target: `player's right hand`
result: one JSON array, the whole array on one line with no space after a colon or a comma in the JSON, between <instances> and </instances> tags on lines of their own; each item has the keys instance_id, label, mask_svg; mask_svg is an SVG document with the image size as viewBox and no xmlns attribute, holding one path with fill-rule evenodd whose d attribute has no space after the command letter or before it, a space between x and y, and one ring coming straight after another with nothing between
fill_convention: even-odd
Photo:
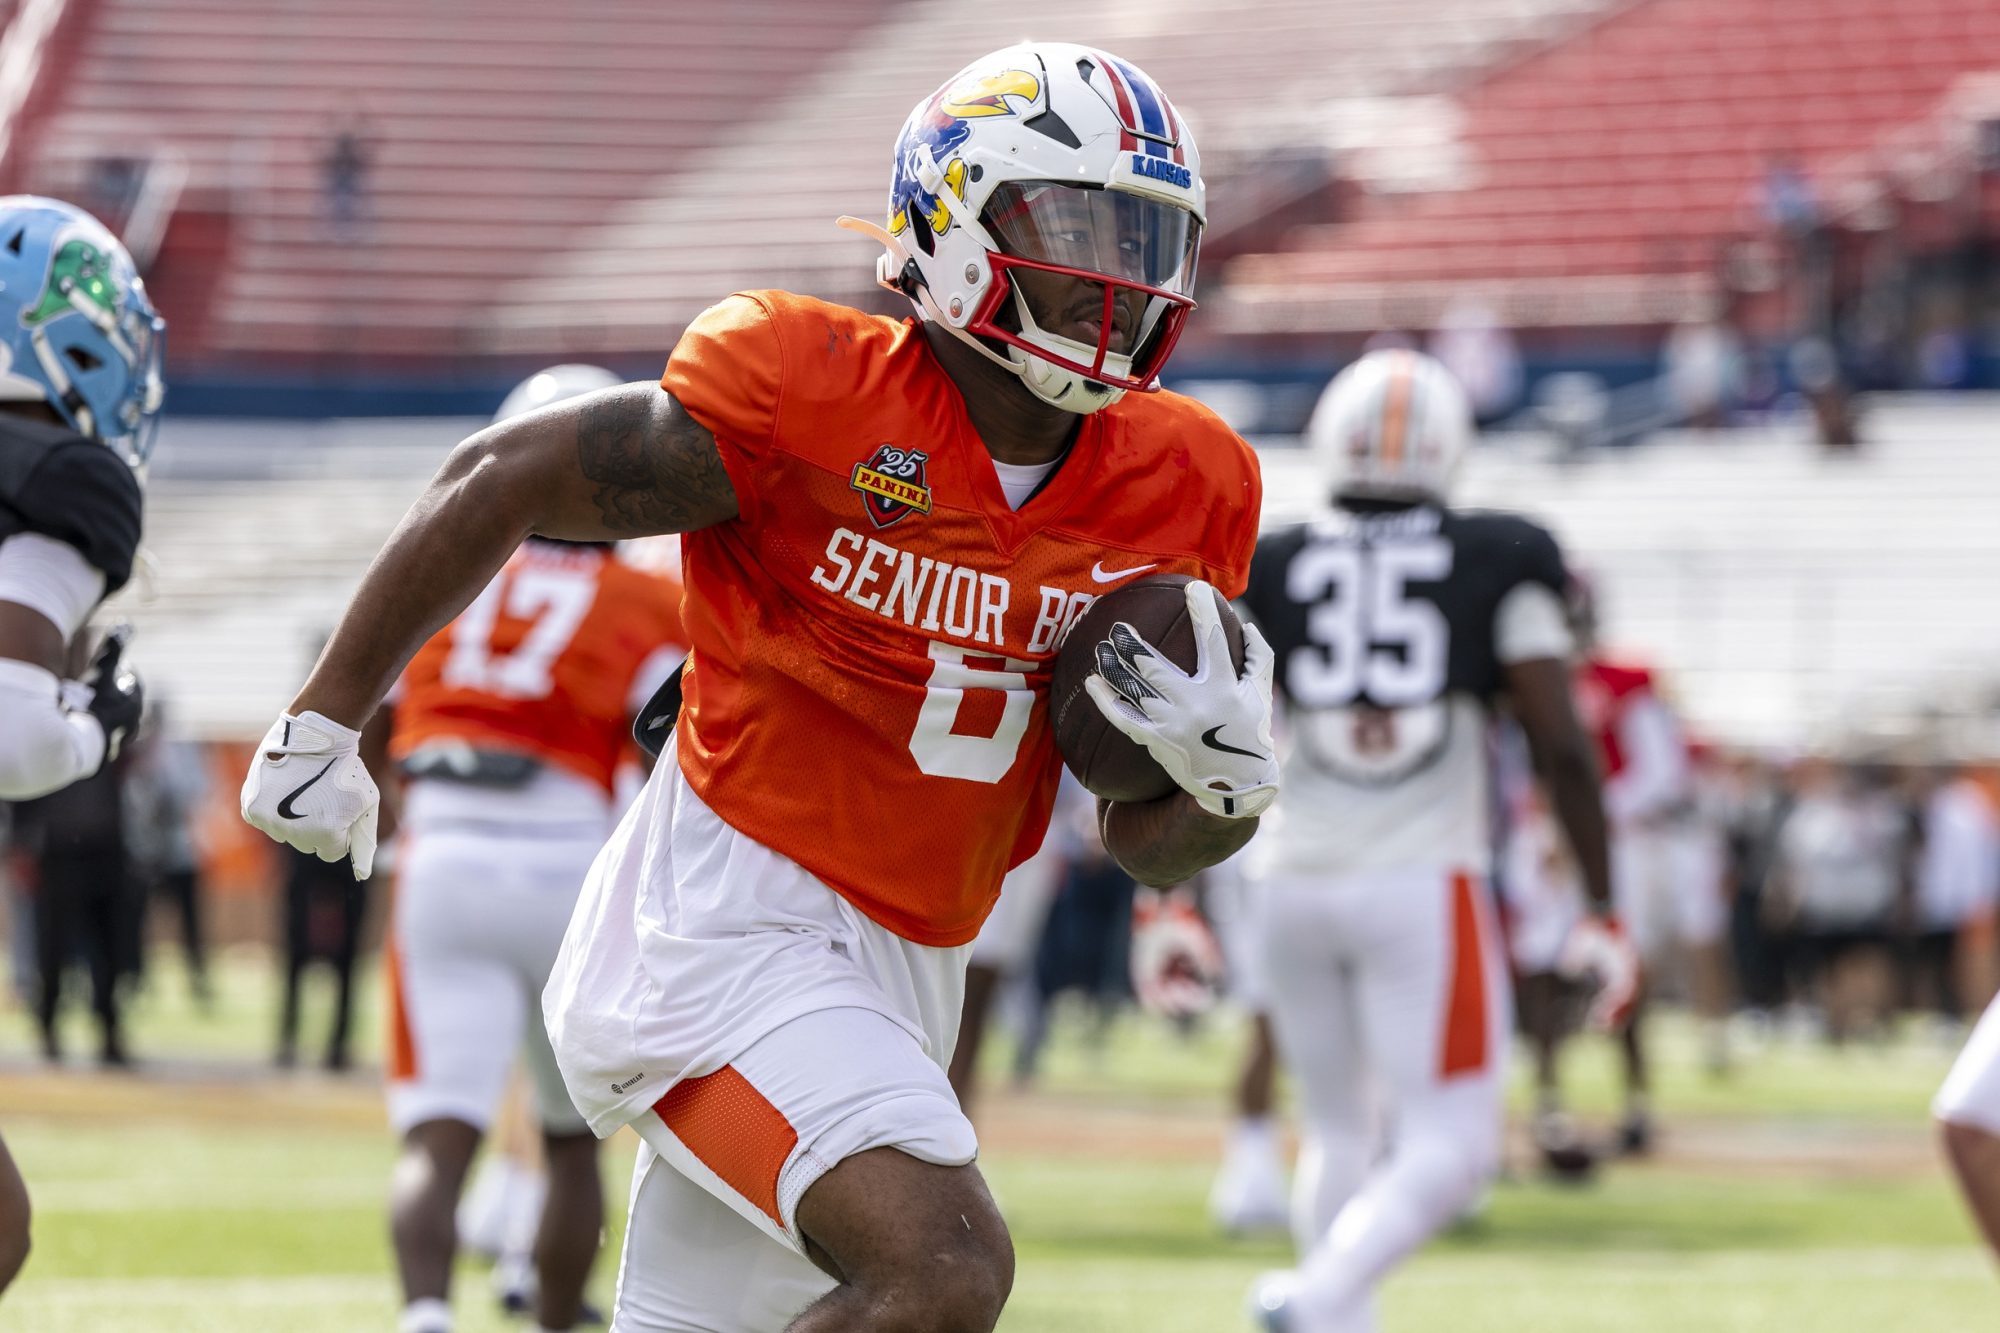
<instances>
[{"instance_id":1,"label":"player's right hand","mask_svg":"<svg viewBox=\"0 0 2000 1333\"><path fill-rule=\"evenodd\" d=\"M356 880L367 879L372 869L377 839L379 792L359 754L360 733L310 710L299 716L283 714L262 741L241 791L241 812L246 822L277 840L330 862L350 855Z\"/></svg>"},{"instance_id":2,"label":"player's right hand","mask_svg":"<svg viewBox=\"0 0 2000 1333\"><path fill-rule=\"evenodd\" d=\"M1145 748L1166 773L1212 815L1234 819L1260 816L1277 797L1280 771L1272 736L1273 651L1254 625L1243 626L1244 665L1235 668L1211 584L1193 579L1184 588L1196 646L1197 665L1192 674L1161 654L1124 621L1113 625L1110 638L1097 645L1098 670L1085 679L1084 688L1106 719L1129 739Z\"/></svg>"},{"instance_id":3,"label":"player's right hand","mask_svg":"<svg viewBox=\"0 0 2000 1333\"><path fill-rule=\"evenodd\" d=\"M1572 927L1558 958L1558 972L1568 977L1593 979L1597 989L1589 1007L1586 1021L1595 1031L1620 1032L1630 1018L1640 984L1640 963L1637 951L1614 917L1589 915Z\"/></svg>"},{"instance_id":4,"label":"player's right hand","mask_svg":"<svg viewBox=\"0 0 2000 1333\"><path fill-rule=\"evenodd\" d=\"M130 625L119 625L106 635L81 682L90 691L87 709L98 721L105 737L104 764L113 762L138 728L143 714L144 700L143 685L122 656L132 631Z\"/></svg>"}]
</instances>

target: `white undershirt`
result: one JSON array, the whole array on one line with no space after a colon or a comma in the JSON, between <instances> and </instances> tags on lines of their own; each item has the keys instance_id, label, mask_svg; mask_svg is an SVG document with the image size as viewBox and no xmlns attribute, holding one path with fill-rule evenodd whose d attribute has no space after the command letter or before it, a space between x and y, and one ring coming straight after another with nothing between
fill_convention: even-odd
<instances>
[{"instance_id":1,"label":"white undershirt","mask_svg":"<svg viewBox=\"0 0 2000 1333\"><path fill-rule=\"evenodd\" d=\"M994 466L1010 509L1018 511L1053 470L1060 458L1042 464L1024 465L1008 464L995 459Z\"/></svg>"}]
</instances>

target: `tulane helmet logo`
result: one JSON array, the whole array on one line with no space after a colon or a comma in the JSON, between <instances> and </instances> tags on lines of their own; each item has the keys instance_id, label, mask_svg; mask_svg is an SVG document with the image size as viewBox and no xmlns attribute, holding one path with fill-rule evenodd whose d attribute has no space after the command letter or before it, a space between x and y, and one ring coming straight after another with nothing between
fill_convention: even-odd
<instances>
[{"instance_id":1,"label":"tulane helmet logo","mask_svg":"<svg viewBox=\"0 0 2000 1333\"><path fill-rule=\"evenodd\" d=\"M33 326L74 308L77 301L86 301L108 316L119 308L125 298L125 292L111 273L111 266L102 252L85 240L73 239L62 244L52 261L48 283L39 302L21 315L23 323Z\"/></svg>"},{"instance_id":2,"label":"tulane helmet logo","mask_svg":"<svg viewBox=\"0 0 2000 1333\"><path fill-rule=\"evenodd\" d=\"M164 393L161 375L165 324L151 305L137 268L119 240L86 212L56 199L19 195L0 197L0 340L7 352L0 360L0 393L15 400L42 400L73 430L102 442L136 465L146 460Z\"/></svg>"}]
</instances>

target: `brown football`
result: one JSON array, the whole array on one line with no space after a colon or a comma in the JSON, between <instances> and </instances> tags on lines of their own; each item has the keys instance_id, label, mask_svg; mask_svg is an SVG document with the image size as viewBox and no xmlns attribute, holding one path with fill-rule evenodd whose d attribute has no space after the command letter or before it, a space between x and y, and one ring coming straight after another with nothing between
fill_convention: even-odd
<instances>
[{"instance_id":1,"label":"brown football","mask_svg":"<svg viewBox=\"0 0 2000 1333\"><path fill-rule=\"evenodd\" d=\"M1175 783L1146 750L1111 725L1084 688L1084 681L1097 669L1097 645L1108 638L1114 624L1124 622L1159 653L1185 670L1193 671L1198 656L1184 588L1193 579L1183 575L1160 575L1129 583L1099 597L1071 626L1055 662L1050 707L1056 743L1066 764L1086 789L1107 800L1145 802L1170 794ZM1244 658L1242 623L1219 592L1215 598L1233 662L1240 671Z\"/></svg>"}]
</instances>

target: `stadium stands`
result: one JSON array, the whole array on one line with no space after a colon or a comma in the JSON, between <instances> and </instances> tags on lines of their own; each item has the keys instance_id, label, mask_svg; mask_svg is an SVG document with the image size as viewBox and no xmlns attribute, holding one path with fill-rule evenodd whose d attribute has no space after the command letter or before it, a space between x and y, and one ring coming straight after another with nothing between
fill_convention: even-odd
<instances>
[{"instance_id":1,"label":"stadium stands","mask_svg":"<svg viewBox=\"0 0 2000 1333\"><path fill-rule=\"evenodd\" d=\"M466 0L409 6L392 0L310 0L275 11L261 0L99 0L58 104L37 133L27 180L38 188L74 192L102 159L174 153L188 164L187 205L197 218L226 215L230 244L169 232L163 280L185 259L204 269L194 287L212 286L213 310L190 330L176 302L177 354L332 356L350 364L386 354L447 356L488 351L486 310L507 278L532 271L623 201L646 193L744 116L743 86L787 87L863 32L891 0L766 0L673 9L627 0L552 6L533 0ZM369 160L352 223L333 218L325 161L336 134L351 127Z\"/></svg>"},{"instance_id":2,"label":"stadium stands","mask_svg":"<svg viewBox=\"0 0 2000 1333\"><path fill-rule=\"evenodd\" d=\"M890 129L958 62L1031 31L1113 49L1146 68L1168 89L1200 137L1210 183L1252 175L1265 156L1327 145L1321 107L1428 90L1566 34L1606 6L1607 0L1449 0L1420 9L1391 0L1352 0L1334 7L1311 0L1264 0L1215 23L1212 7L1193 0L1134 5L1028 0L1009 6L1004 17L950 0L919 0L889 12L869 40L856 42L645 200L628 205L534 276L510 286L499 319L515 347L545 346L562 330L587 328L615 348L656 348L661 326L680 324L725 292L745 286L784 286L848 300L867 300L874 260L869 244L830 225L843 212L876 219L886 190ZM747 181L755 189L755 208L742 204ZM1191 29L1205 33L1199 46L1180 37Z\"/></svg>"},{"instance_id":3,"label":"stadium stands","mask_svg":"<svg viewBox=\"0 0 2000 1333\"><path fill-rule=\"evenodd\" d=\"M299 0L274 15L261 0L95 0L71 16L87 27L49 115L39 119L25 175L31 187L75 194L106 158L172 156L189 172L155 281L176 321L177 360L321 359L352 368L386 357L658 351L678 324L733 286L782 283L846 298L866 292L871 258L864 243L830 227L839 212L879 213L889 137L907 109L958 62L1031 31L1103 43L1149 67L1198 118L1216 176L1248 171L1264 154L1327 145L1334 121L1369 123L1374 100L1432 90L1561 37L1615 0L1451 0L1419 10L1392 0L1263 0L1218 25L1200 0L1141 5L1029 0L997 10L940 0L763 0L719 6L493 1ZM370 163L353 222L334 220L325 159L342 127L358 131Z\"/></svg>"},{"instance_id":4,"label":"stadium stands","mask_svg":"<svg viewBox=\"0 0 2000 1333\"><path fill-rule=\"evenodd\" d=\"M187 731L206 738L252 737L290 698L363 572L450 446L484 422L440 418L420 421L318 424L173 420L164 429L147 500L146 556L129 589L114 602L107 614L131 619L137 629L150 682L172 700Z\"/></svg>"},{"instance_id":5,"label":"stadium stands","mask_svg":"<svg viewBox=\"0 0 2000 1333\"><path fill-rule=\"evenodd\" d=\"M1367 329L1383 326L1386 303L1397 302L1397 324L1422 327L1453 297L1477 290L1512 324L1657 323L1684 315L1703 292L1723 241L1760 228L1765 174L1780 160L1794 161L1825 190L1847 176L1886 168L1876 157L1928 121L1957 113L1960 87L2000 61L2000 8L1967 0L1826 0L1819 4L1734 4L1726 0L1648 0L1468 91L1460 101L1465 186L1416 198L1382 198L1353 224L1302 228L1273 253L1240 258L1227 272L1233 325L1245 329Z\"/></svg>"}]
</instances>

